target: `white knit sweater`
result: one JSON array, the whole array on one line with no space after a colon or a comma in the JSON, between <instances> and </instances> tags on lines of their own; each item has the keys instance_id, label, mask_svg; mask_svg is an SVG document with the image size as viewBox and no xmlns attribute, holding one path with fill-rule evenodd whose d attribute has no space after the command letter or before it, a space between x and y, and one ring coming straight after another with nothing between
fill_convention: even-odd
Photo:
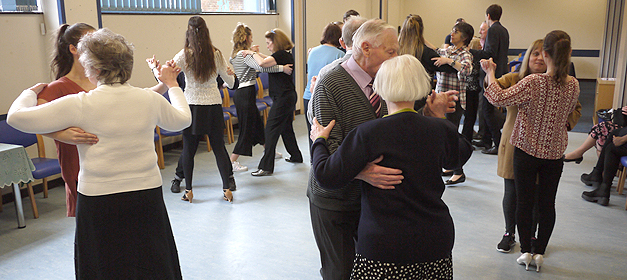
<instances>
[{"instance_id":1,"label":"white knit sweater","mask_svg":"<svg viewBox=\"0 0 627 280\"><path fill-rule=\"evenodd\" d=\"M157 125L167 130L177 131L188 127L191 122L191 113L180 88L171 88L169 93L172 104L160 95L150 90L133 87L128 84L116 84L112 85L100 85L94 90L66 96L36 107L38 94L26 89L14 102L9 110L7 121L9 125L28 133L48 133L71 127L79 127L88 132L97 135L99 142L93 145L77 145L80 159L80 168L78 190L81 194L90 196L103 195L155 188L162 185L161 175L157 164L157 158L154 148L154 130Z\"/></svg>"},{"instance_id":2,"label":"white knit sweater","mask_svg":"<svg viewBox=\"0 0 627 280\"><path fill-rule=\"evenodd\" d=\"M189 105L211 105L222 104L222 98L216 82L216 78L219 74L223 80L231 87L234 85L234 76L228 75L227 72L227 64L226 60L218 49L214 52L216 68L216 73L210 77L206 82L202 83L196 80L194 76L186 66L184 49L175 55L174 60L177 65L182 68L182 70L185 74L185 97Z\"/></svg>"}]
</instances>

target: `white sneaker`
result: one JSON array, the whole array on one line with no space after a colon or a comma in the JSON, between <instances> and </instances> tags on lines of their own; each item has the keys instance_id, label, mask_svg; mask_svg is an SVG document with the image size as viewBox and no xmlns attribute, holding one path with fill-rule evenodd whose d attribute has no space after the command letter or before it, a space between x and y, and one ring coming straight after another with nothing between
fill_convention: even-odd
<instances>
[{"instance_id":1,"label":"white sneaker","mask_svg":"<svg viewBox=\"0 0 627 280\"><path fill-rule=\"evenodd\" d=\"M233 172L236 172L247 171L249 167L241 165L239 162L236 161L232 163L232 166Z\"/></svg>"},{"instance_id":2,"label":"white sneaker","mask_svg":"<svg viewBox=\"0 0 627 280\"><path fill-rule=\"evenodd\" d=\"M283 154L279 152L275 152L275 159L279 159L283 158Z\"/></svg>"}]
</instances>

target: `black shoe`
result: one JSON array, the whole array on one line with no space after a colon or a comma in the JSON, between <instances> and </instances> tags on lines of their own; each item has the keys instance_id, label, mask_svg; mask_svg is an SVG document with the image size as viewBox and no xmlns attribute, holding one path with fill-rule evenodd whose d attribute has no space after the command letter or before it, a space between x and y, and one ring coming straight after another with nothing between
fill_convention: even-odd
<instances>
[{"instance_id":1,"label":"black shoe","mask_svg":"<svg viewBox=\"0 0 627 280\"><path fill-rule=\"evenodd\" d=\"M181 181L181 180L175 178L175 179L172 180L172 184L170 189L172 193L180 193L181 191L180 187Z\"/></svg>"},{"instance_id":2,"label":"black shoe","mask_svg":"<svg viewBox=\"0 0 627 280\"><path fill-rule=\"evenodd\" d=\"M236 184L234 178L234 177L232 174L229 178L229 190L232 191L236 191Z\"/></svg>"},{"instance_id":3,"label":"black shoe","mask_svg":"<svg viewBox=\"0 0 627 280\"><path fill-rule=\"evenodd\" d=\"M274 172L267 171L260 169L258 169L258 170L251 173L252 176L267 176L272 174Z\"/></svg>"},{"instance_id":4,"label":"black shoe","mask_svg":"<svg viewBox=\"0 0 627 280\"><path fill-rule=\"evenodd\" d=\"M592 183L600 183L602 179L602 177L599 171L598 172L596 168L590 173L588 174L585 173L581 175L581 180L585 185L590 186L594 184Z\"/></svg>"},{"instance_id":5,"label":"black shoe","mask_svg":"<svg viewBox=\"0 0 627 280\"><path fill-rule=\"evenodd\" d=\"M454 171L452 170L448 170L450 171L444 171L442 172L442 176L450 176L454 175Z\"/></svg>"},{"instance_id":6,"label":"black shoe","mask_svg":"<svg viewBox=\"0 0 627 280\"><path fill-rule=\"evenodd\" d=\"M515 236L514 234L506 233L498 244L497 247L497 251L505 253L509 253L516 243L515 240Z\"/></svg>"},{"instance_id":7,"label":"black shoe","mask_svg":"<svg viewBox=\"0 0 627 280\"><path fill-rule=\"evenodd\" d=\"M452 185L461 183L465 182L466 178L465 174L462 174L462 176L456 180L452 180L450 179L446 181L445 180L445 185Z\"/></svg>"},{"instance_id":8,"label":"black shoe","mask_svg":"<svg viewBox=\"0 0 627 280\"><path fill-rule=\"evenodd\" d=\"M572 159L568 159L564 158L564 162L573 162L573 160L576 164L580 164L583 160L583 156L578 158Z\"/></svg>"},{"instance_id":9,"label":"black shoe","mask_svg":"<svg viewBox=\"0 0 627 280\"><path fill-rule=\"evenodd\" d=\"M603 206L607 206L609 203L609 188L606 184L602 183L603 184L600 184L598 188L592 191L586 191L582 193L582 198L587 201L592 202L596 202L602 205Z\"/></svg>"},{"instance_id":10,"label":"black shoe","mask_svg":"<svg viewBox=\"0 0 627 280\"><path fill-rule=\"evenodd\" d=\"M481 140L483 138L482 135L478 134L477 132L473 131L473 137L472 135L473 140Z\"/></svg>"},{"instance_id":11,"label":"black shoe","mask_svg":"<svg viewBox=\"0 0 627 280\"><path fill-rule=\"evenodd\" d=\"M286 157L285 160L286 162L295 163L302 163L303 161L302 159L298 160L293 159L293 157Z\"/></svg>"},{"instance_id":12,"label":"black shoe","mask_svg":"<svg viewBox=\"0 0 627 280\"><path fill-rule=\"evenodd\" d=\"M481 151L483 154L497 155L498 153L498 148L499 147L495 146L493 147L492 147L488 149Z\"/></svg>"},{"instance_id":13,"label":"black shoe","mask_svg":"<svg viewBox=\"0 0 627 280\"><path fill-rule=\"evenodd\" d=\"M472 146L473 145L478 147L489 148L492 146L487 144L483 141L481 140L473 140L472 142Z\"/></svg>"}]
</instances>

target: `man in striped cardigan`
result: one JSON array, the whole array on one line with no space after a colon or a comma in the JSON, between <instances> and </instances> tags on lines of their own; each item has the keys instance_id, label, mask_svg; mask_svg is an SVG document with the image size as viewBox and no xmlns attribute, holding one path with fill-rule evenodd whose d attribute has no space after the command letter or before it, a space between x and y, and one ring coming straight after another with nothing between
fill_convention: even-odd
<instances>
[{"instance_id":1,"label":"man in striped cardigan","mask_svg":"<svg viewBox=\"0 0 627 280\"><path fill-rule=\"evenodd\" d=\"M373 93L371 84L381 64L386 60L396 56L399 48L396 29L392 26L379 19L373 19L366 22L358 29L353 38L353 55L346 61L336 66L326 75L319 80L312 99L312 110L319 123L325 127L333 119L336 123L327 140L331 154L335 152L346 135L358 125L387 114L387 107L381 99L379 104L370 100ZM310 212L315 239L320 252L322 267L320 271L324 280L349 279L352 270L355 253L355 244L360 213L360 183L357 179L337 190L330 191L320 187L311 173L307 193L310 203ZM356 178L378 187L386 187L400 184L403 178L400 170L376 165L381 159L380 157L363 170ZM439 95L427 104L423 114L443 116L448 107L454 107L454 97L452 92Z\"/></svg>"}]
</instances>

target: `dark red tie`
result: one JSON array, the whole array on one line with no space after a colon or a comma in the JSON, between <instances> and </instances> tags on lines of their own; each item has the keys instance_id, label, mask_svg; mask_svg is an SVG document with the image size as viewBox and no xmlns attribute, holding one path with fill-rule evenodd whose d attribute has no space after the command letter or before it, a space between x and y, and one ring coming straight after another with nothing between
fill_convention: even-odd
<instances>
[{"instance_id":1,"label":"dark red tie","mask_svg":"<svg viewBox=\"0 0 627 280\"><path fill-rule=\"evenodd\" d=\"M369 101L375 111L376 117L379 118L381 113L381 103L380 96L376 93L375 93L373 89L373 85L374 79L366 86L371 89L371 92L369 97Z\"/></svg>"}]
</instances>

